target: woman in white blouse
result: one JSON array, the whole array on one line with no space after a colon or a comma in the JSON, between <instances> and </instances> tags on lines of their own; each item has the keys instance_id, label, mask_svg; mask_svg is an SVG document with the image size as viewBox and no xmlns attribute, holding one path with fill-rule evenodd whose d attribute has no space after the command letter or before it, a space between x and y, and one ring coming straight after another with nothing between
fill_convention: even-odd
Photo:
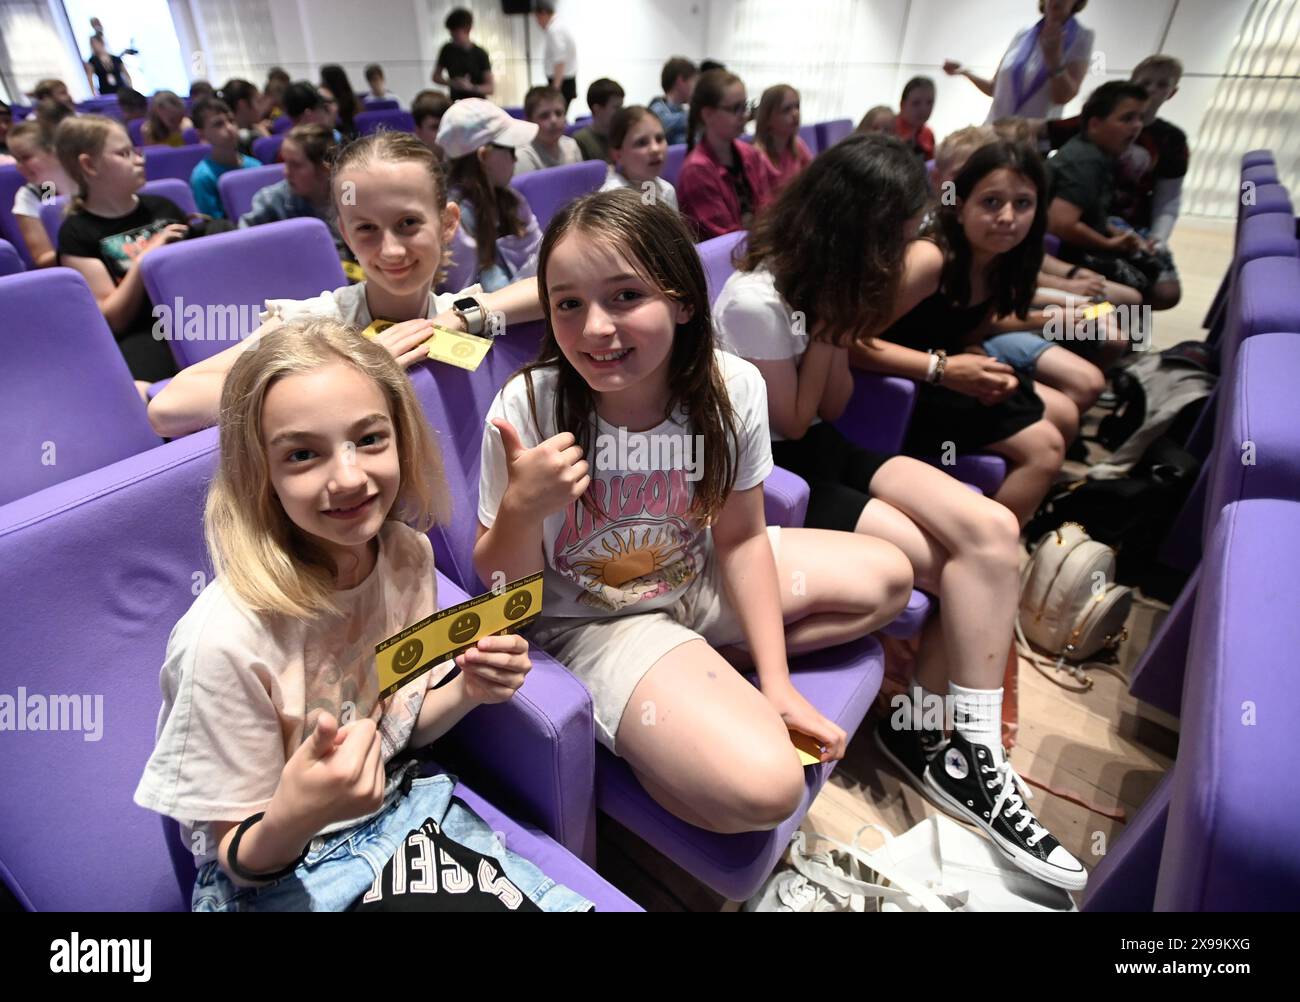
<instances>
[{"instance_id":1,"label":"woman in white blouse","mask_svg":"<svg viewBox=\"0 0 1300 1002\"><path fill-rule=\"evenodd\" d=\"M994 99L986 122L1008 117L1043 119L1059 118L1065 105L1077 95L1087 72L1094 41L1094 32L1077 21L1076 16L1087 5L1087 0L1039 0L1040 20L1018 32L1004 54L992 79L980 77L954 60L945 61L945 73L964 76L980 90Z\"/></svg>"}]
</instances>

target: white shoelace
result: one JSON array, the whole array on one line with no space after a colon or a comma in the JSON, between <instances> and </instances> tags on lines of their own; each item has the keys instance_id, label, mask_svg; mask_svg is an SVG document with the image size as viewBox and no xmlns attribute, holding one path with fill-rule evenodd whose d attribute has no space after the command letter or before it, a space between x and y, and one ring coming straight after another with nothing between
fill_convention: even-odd
<instances>
[{"instance_id":1,"label":"white shoelace","mask_svg":"<svg viewBox=\"0 0 1300 1002\"><path fill-rule=\"evenodd\" d=\"M1038 822L1028 807L1026 801L1033 798L1033 794L1012 767L1009 760L1005 758L1000 766L981 765L981 773L994 773L996 778L986 781L986 788L993 790L1001 778L1002 784L991 812L991 818L996 818L1005 804L1005 817L1012 818L1022 814L1022 819L1014 828L1019 833L1030 827L1031 832L1026 841L1030 847L1036 846L1049 832Z\"/></svg>"}]
</instances>

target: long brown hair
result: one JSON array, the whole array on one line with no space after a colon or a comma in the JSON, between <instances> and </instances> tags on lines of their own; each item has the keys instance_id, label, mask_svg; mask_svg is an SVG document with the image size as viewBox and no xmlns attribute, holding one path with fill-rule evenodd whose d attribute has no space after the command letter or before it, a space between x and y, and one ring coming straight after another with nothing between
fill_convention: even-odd
<instances>
[{"instance_id":1,"label":"long brown hair","mask_svg":"<svg viewBox=\"0 0 1300 1002\"><path fill-rule=\"evenodd\" d=\"M922 211L930 197L923 164L898 138L877 133L850 135L814 159L756 219L739 269L750 272L762 266L772 272L777 290L792 310L803 311L809 333L819 332L840 347L848 340L864 341L884 328L890 317L901 279L906 244L904 222Z\"/></svg>"},{"instance_id":2,"label":"long brown hair","mask_svg":"<svg viewBox=\"0 0 1300 1002\"><path fill-rule=\"evenodd\" d=\"M288 517L273 489L262 426L263 403L269 390L280 378L341 361L374 380L388 402L400 468L399 491L389 514L421 532L448 520L450 505L440 453L408 378L387 349L337 321L317 319L290 323L250 345L239 357L225 380L221 396L219 425L220 462L206 501L204 520L206 542L215 568L233 591L252 611L305 618L334 613L335 564L322 548L307 537Z\"/></svg>"},{"instance_id":3,"label":"long brown hair","mask_svg":"<svg viewBox=\"0 0 1300 1002\"><path fill-rule=\"evenodd\" d=\"M527 228L520 218L518 194L510 187L495 187L487 176L476 151L450 161L449 169L449 185L459 189L461 196L471 204L475 213L475 234L479 269L490 268L495 261L497 237L522 236Z\"/></svg>"},{"instance_id":4,"label":"long brown hair","mask_svg":"<svg viewBox=\"0 0 1300 1002\"><path fill-rule=\"evenodd\" d=\"M785 154L796 154L798 132L793 133L786 142L783 149L776 149L771 128L771 119L789 95L799 96L798 91L790 85L778 84L766 89L761 96L755 119L755 136L754 145L762 150L773 164L778 163Z\"/></svg>"},{"instance_id":5,"label":"long brown hair","mask_svg":"<svg viewBox=\"0 0 1300 1002\"><path fill-rule=\"evenodd\" d=\"M87 180L79 160L80 155L89 154L93 159L102 153L109 136L114 129L124 130L121 124L108 117L88 114L68 118L60 123L54 134L54 149L64 171L77 188L69 202L68 215L83 211L85 199L88 195Z\"/></svg>"},{"instance_id":6,"label":"long brown hair","mask_svg":"<svg viewBox=\"0 0 1300 1002\"><path fill-rule=\"evenodd\" d=\"M702 111L706 108L719 108L726 89L736 83L743 83L739 77L725 70L710 70L699 75L691 97L688 121L687 142L688 150L693 149L697 142L703 126Z\"/></svg>"},{"instance_id":7,"label":"long brown hair","mask_svg":"<svg viewBox=\"0 0 1300 1002\"><path fill-rule=\"evenodd\" d=\"M712 461L705 463L692 500L691 514L703 524L710 524L723 507L735 481L740 441L736 418L715 353L715 340L704 271L690 234L678 213L656 201L646 205L636 191L621 189L584 196L565 207L549 224L539 252L538 287L547 328L537 361L521 367L534 426L541 428L532 372L545 367L557 368L557 382L552 404L556 428L571 432L588 455L596 406L590 387L564 356L555 337L547 281L548 262L557 245L569 235L579 233L614 248L649 283L669 299L690 308L690 318L675 330L667 375L670 396L664 416L667 420L679 409L686 414L691 430L703 437L703 454ZM598 512L590 490L580 499L589 512Z\"/></svg>"},{"instance_id":8,"label":"long brown hair","mask_svg":"<svg viewBox=\"0 0 1300 1002\"><path fill-rule=\"evenodd\" d=\"M174 92L167 90L160 90L155 93L150 101L149 110L146 123L148 127L149 138L150 144L166 144L169 137L173 134L171 130L162 119L159 113L160 109L165 107L178 108L184 113L185 107L181 98Z\"/></svg>"}]
</instances>

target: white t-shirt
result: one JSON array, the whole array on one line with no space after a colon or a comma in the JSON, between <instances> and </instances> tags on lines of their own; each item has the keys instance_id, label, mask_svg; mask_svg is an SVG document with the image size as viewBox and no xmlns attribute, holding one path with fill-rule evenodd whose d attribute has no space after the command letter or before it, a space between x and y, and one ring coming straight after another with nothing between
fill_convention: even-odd
<instances>
[{"instance_id":1,"label":"white t-shirt","mask_svg":"<svg viewBox=\"0 0 1300 1002\"><path fill-rule=\"evenodd\" d=\"M653 610L673 604L703 568L711 547L711 532L687 515L706 455L680 410L672 419L642 433L618 429L597 418L590 445L591 495L605 516L596 519L578 500L543 521L545 617L592 617ZM489 422L502 417L513 425L527 449L557 434L553 411L557 370L552 366L534 373L540 428L532 421L523 374L513 377L497 395L487 415L482 449L478 521L491 528L509 482L499 431ZM715 352L736 417L737 441L729 444L734 454L737 447L735 491L761 485L772 469L765 382L753 365L723 351Z\"/></svg>"},{"instance_id":2,"label":"white t-shirt","mask_svg":"<svg viewBox=\"0 0 1300 1002\"><path fill-rule=\"evenodd\" d=\"M558 156L553 155L542 147L535 141L527 145L516 148L516 161L514 171L514 176L552 167L582 162L584 158L580 147L572 137L563 135L558 139Z\"/></svg>"},{"instance_id":3,"label":"white t-shirt","mask_svg":"<svg viewBox=\"0 0 1300 1002\"><path fill-rule=\"evenodd\" d=\"M36 218L40 217L41 203L39 189L27 182L16 191L12 211L12 215Z\"/></svg>"},{"instance_id":4,"label":"white t-shirt","mask_svg":"<svg viewBox=\"0 0 1300 1002\"><path fill-rule=\"evenodd\" d=\"M206 587L171 632L160 680L163 696L154 749L133 797L138 805L179 820L199 866L217 857L217 846L207 822L242 819L268 807L286 762L313 730L320 712L328 711L341 723L369 716L378 726L385 763L408 744L427 691L452 671L454 663L448 660L379 702L374 646L434 612L437 607L432 548L428 537L401 523L388 520L379 533L380 553L371 574L358 586L333 593L342 616L309 621L251 612L219 577ZM342 830L365 820L361 818L329 825L324 831Z\"/></svg>"},{"instance_id":5,"label":"white t-shirt","mask_svg":"<svg viewBox=\"0 0 1300 1002\"><path fill-rule=\"evenodd\" d=\"M1027 34L1034 30L1035 25L1030 25L1016 34L1001 60L994 81L993 102L985 123L991 123L999 118L1011 116L1050 119L1060 119L1064 105L1052 104L1050 96L1050 77L1045 78L1041 86L1027 97L1018 110L1009 60L1015 56ZM1090 61L1094 40L1094 31L1080 24L1072 44L1063 53L1063 64L1067 66L1072 63ZM1035 44L1024 70L1023 79L1026 86L1036 78L1044 66L1041 47Z\"/></svg>"},{"instance_id":6,"label":"white t-shirt","mask_svg":"<svg viewBox=\"0 0 1300 1002\"><path fill-rule=\"evenodd\" d=\"M546 31L543 57L545 74L548 81L552 80L555 67L559 63L564 63L564 78L572 78L577 76L576 63L577 56L575 43L571 34L558 16L552 20Z\"/></svg>"},{"instance_id":7,"label":"white t-shirt","mask_svg":"<svg viewBox=\"0 0 1300 1002\"><path fill-rule=\"evenodd\" d=\"M646 189L640 184L635 184L616 170L611 170L602 186L599 190L603 192L625 188L632 188L644 193ZM666 180L660 177L654 179L657 199L673 209L678 211L678 202L674 186Z\"/></svg>"},{"instance_id":8,"label":"white t-shirt","mask_svg":"<svg viewBox=\"0 0 1300 1002\"><path fill-rule=\"evenodd\" d=\"M736 271L728 278L712 310L720 346L744 359L765 360L793 359L797 368L808 345L808 336L802 325L795 325L791 310L775 288L774 277L765 267L750 272ZM772 429L771 438L775 441L783 441L784 437ZM815 416L810 424L819 424L821 419Z\"/></svg>"},{"instance_id":9,"label":"white t-shirt","mask_svg":"<svg viewBox=\"0 0 1300 1002\"><path fill-rule=\"evenodd\" d=\"M323 292L319 296L305 300L267 300L259 318L263 323L274 317L286 322L303 319L333 319L363 330L373 322L365 295L365 281ZM429 319L449 310L457 299L482 293L481 287L476 284L458 292L437 295L430 291L428 308L425 315Z\"/></svg>"}]
</instances>

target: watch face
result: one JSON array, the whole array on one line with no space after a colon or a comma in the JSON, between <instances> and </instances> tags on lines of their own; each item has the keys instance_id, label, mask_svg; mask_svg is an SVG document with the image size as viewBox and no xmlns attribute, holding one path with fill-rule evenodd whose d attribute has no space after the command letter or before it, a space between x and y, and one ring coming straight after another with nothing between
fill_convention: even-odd
<instances>
[{"instance_id":1,"label":"watch face","mask_svg":"<svg viewBox=\"0 0 1300 1002\"><path fill-rule=\"evenodd\" d=\"M453 308L462 312L477 311L481 309L479 304L475 299L467 297L454 301Z\"/></svg>"}]
</instances>

